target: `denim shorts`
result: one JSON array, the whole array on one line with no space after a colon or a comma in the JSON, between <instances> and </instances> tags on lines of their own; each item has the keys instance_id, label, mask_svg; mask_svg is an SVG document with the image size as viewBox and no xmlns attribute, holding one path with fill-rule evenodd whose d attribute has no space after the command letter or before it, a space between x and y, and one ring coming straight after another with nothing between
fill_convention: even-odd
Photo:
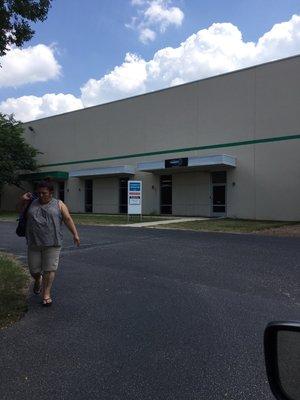
<instances>
[{"instance_id":1,"label":"denim shorts","mask_svg":"<svg viewBox=\"0 0 300 400\"><path fill-rule=\"evenodd\" d=\"M59 259L61 248L61 246L54 246L56 247L48 246L28 246L28 265L30 272L34 274L39 273L56 271L58 267Z\"/></svg>"}]
</instances>

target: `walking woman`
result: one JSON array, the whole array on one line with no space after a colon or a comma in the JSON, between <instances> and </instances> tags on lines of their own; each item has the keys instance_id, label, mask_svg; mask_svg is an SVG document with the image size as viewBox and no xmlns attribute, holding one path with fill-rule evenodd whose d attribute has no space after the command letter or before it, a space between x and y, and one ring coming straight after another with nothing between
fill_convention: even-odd
<instances>
[{"instance_id":1,"label":"walking woman","mask_svg":"<svg viewBox=\"0 0 300 400\"><path fill-rule=\"evenodd\" d=\"M27 212L26 234L26 238L28 249L28 264L30 272L35 281L33 289L34 293L38 295L41 291L43 306L52 306L51 289L52 285L58 266L63 237L62 232L62 222L64 222L72 234L74 242L79 247L80 241L75 225L66 205L60 200L53 198L54 186L50 179L46 179L38 184L36 188L37 199L29 192L25 193L21 198L21 206L24 210L31 201L31 203Z\"/></svg>"}]
</instances>

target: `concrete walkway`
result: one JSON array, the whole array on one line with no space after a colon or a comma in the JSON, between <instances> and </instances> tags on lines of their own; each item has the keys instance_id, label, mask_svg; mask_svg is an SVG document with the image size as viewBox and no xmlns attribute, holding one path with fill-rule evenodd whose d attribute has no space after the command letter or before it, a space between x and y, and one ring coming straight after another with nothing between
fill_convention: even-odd
<instances>
[{"instance_id":1,"label":"concrete walkway","mask_svg":"<svg viewBox=\"0 0 300 400\"><path fill-rule=\"evenodd\" d=\"M159 225L177 223L194 221L207 220L210 218L198 217L194 217L196 218L181 218L158 221L144 222L123 225L121 226L134 227L146 227Z\"/></svg>"}]
</instances>

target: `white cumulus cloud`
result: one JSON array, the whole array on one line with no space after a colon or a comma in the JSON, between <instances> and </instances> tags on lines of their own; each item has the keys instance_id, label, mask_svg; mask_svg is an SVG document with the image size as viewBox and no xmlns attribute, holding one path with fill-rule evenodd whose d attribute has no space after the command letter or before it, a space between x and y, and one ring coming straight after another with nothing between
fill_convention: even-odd
<instances>
[{"instance_id":1,"label":"white cumulus cloud","mask_svg":"<svg viewBox=\"0 0 300 400\"><path fill-rule=\"evenodd\" d=\"M154 41L156 37L156 33L152 30L148 28L144 28L146 29L141 29L139 36L140 41L145 44L151 41Z\"/></svg>"},{"instance_id":2,"label":"white cumulus cloud","mask_svg":"<svg viewBox=\"0 0 300 400\"><path fill-rule=\"evenodd\" d=\"M70 94L63 94L47 94L41 97L33 96L25 96L17 98L10 98L0 103L0 112L7 114L11 114L13 113L16 119L25 122L49 116L79 109L83 107L81 100Z\"/></svg>"},{"instance_id":3,"label":"white cumulus cloud","mask_svg":"<svg viewBox=\"0 0 300 400\"><path fill-rule=\"evenodd\" d=\"M169 7L169 1L156 0L148 3L148 8L144 12L144 16L146 21L149 25L153 24L158 24L161 32L164 32L169 25L173 24L179 26L181 25L184 17L184 13L177 7Z\"/></svg>"},{"instance_id":4,"label":"white cumulus cloud","mask_svg":"<svg viewBox=\"0 0 300 400\"><path fill-rule=\"evenodd\" d=\"M17 87L26 84L45 81L59 77L61 68L54 55L54 48L41 44L23 49L13 48L4 56L0 58L0 63L2 67L0 69L0 87Z\"/></svg>"},{"instance_id":5,"label":"white cumulus cloud","mask_svg":"<svg viewBox=\"0 0 300 400\"><path fill-rule=\"evenodd\" d=\"M155 39L157 30L162 33L171 25L180 26L184 18L184 14L179 7L171 6L172 0L131 0L131 5L138 7L138 16L132 17L131 23L124 25L128 28L139 31L139 40L145 44Z\"/></svg>"},{"instance_id":6,"label":"white cumulus cloud","mask_svg":"<svg viewBox=\"0 0 300 400\"><path fill-rule=\"evenodd\" d=\"M147 81L146 61L136 55L127 53L123 64L114 68L112 72L106 75L99 80L91 79L81 88L82 95L82 99L84 106L90 106L98 103L100 98L103 100L100 102L108 102L119 98L126 97L145 92L146 88L143 83Z\"/></svg>"},{"instance_id":7,"label":"white cumulus cloud","mask_svg":"<svg viewBox=\"0 0 300 400\"><path fill-rule=\"evenodd\" d=\"M17 118L26 121L76 109L85 106L90 106L108 102L188 82L274 60L300 54L300 15L293 15L289 21L276 24L256 42L248 42L244 41L241 31L234 25L230 23L215 23L206 29L200 30L186 39L177 48L169 47L158 50L150 60L146 60L135 54L127 53L124 62L105 75L98 78L88 80L81 88L81 98L79 99L71 95L51 94L40 97L29 96L16 99L8 99L0 104L0 111L7 113L14 112Z\"/></svg>"},{"instance_id":8,"label":"white cumulus cloud","mask_svg":"<svg viewBox=\"0 0 300 400\"><path fill-rule=\"evenodd\" d=\"M270 61L294 55L300 54L300 16L295 15L288 21L274 25L270 31L266 33L256 42L245 42L238 27L230 23L214 23L209 28L201 30L189 37L176 48L171 47L163 48L156 52L151 60L147 61L136 55L127 55L123 64L115 68L108 74L98 80L94 79L90 80L81 88L83 103L87 106L93 105L184 83Z\"/></svg>"}]
</instances>

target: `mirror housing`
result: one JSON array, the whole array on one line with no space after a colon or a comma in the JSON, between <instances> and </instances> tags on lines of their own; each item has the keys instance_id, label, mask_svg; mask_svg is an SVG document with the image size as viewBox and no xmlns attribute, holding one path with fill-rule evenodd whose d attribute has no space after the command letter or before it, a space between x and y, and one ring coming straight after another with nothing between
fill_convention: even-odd
<instances>
[{"instance_id":1,"label":"mirror housing","mask_svg":"<svg viewBox=\"0 0 300 400\"><path fill-rule=\"evenodd\" d=\"M272 322L267 325L264 335L264 346L266 369L269 383L273 394L279 400L300 400L300 323L295 321L291 321L289 322Z\"/></svg>"}]
</instances>

